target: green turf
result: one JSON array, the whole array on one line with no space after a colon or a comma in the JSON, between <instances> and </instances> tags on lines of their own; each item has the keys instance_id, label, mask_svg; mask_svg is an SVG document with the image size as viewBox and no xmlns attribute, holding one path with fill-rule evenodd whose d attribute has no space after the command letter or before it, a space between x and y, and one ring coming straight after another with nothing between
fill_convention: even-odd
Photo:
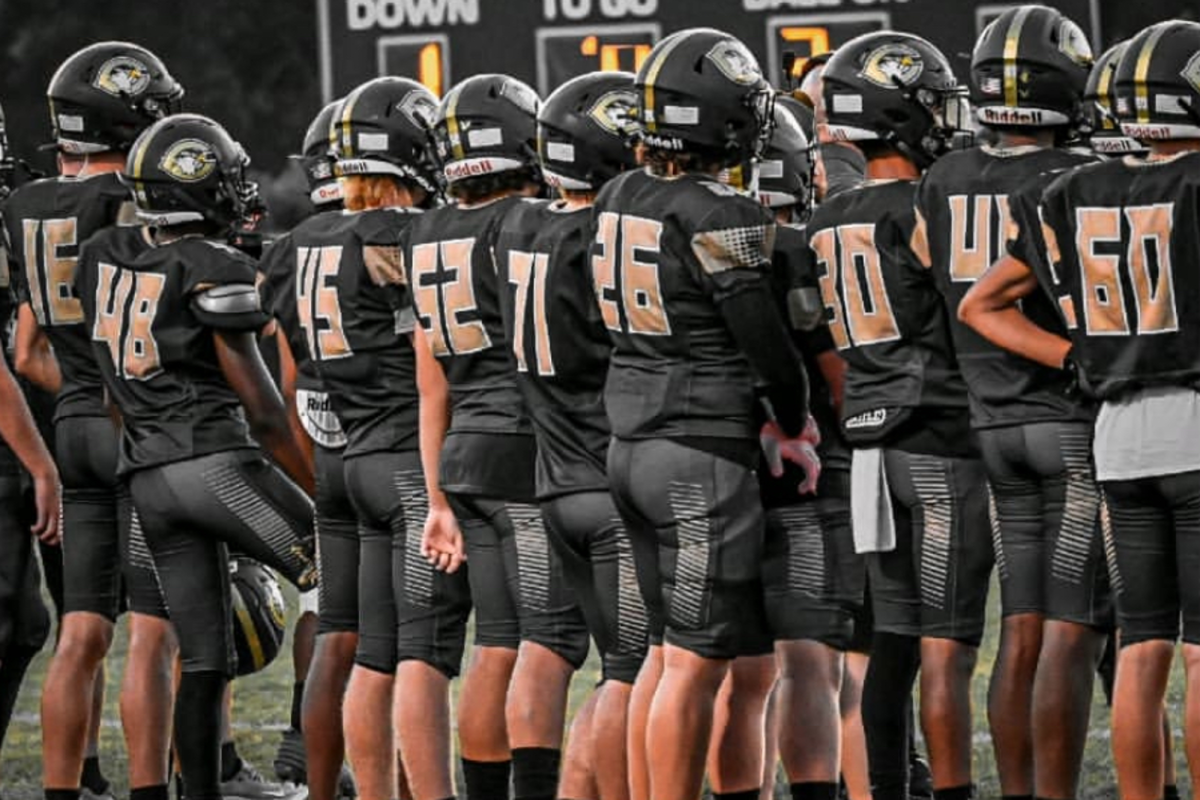
<instances>
[{"instance_id":1,"label":"green turf","mask_svg":"<svg viewBox=\"0 0 1200 800\"><path fill-rule=\"evenodd\" d=\"M289 639L278 661L265 672L239 681L235 690L235 735L241 754L269 775L280 728L286 723L289 710L292 675ZM45 652L32 664L0 761L0 792L5 800L35 800L40 797L40 730L37 719L41 683L49 656ZM1000 796L987 731L985 704L987 681L997 642L998 614L994 606L997 592L993 591L993 607L973 688L975 707L975 770L981 798ZM116 789L118 798L127 798L127 781L124 769L123 744L118 721L117 690L127 639L123 624L118 631L110 664L101 751L104 770ZM1116 797L1109 741L1109 713L1097 689L1080 799L1098 800ZM1172 675L1168 704L1175 729L1176 761L1183 776L1182 737L1178 730L1182 722L1183 696L1182 678L1178 664ZM599 667L594 652L584 670L572 685L572 708L578 707L594 685ZM1184 797L1192 796L1182 776L1180 782ZM294 594L288 595L294 609Z\"/></svg>"}]
</instances>

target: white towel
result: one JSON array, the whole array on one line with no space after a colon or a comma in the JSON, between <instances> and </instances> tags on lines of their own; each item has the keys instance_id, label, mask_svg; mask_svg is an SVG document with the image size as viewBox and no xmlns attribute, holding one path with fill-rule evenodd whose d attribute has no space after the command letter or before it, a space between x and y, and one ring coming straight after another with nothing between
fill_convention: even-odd
<instances>
[{"instance_id":1,"label":"white towel","mask_svg":"<svg viewBox=\"0 0 1200 800\"><path fill-rule=\"evenodd\" d=\"M860 554L874 552L887 552L896 549L896 531L882 448L854 449L852 457L851 484L851 511L853 536L856 552Z\"/></svg>"}]
</instances>

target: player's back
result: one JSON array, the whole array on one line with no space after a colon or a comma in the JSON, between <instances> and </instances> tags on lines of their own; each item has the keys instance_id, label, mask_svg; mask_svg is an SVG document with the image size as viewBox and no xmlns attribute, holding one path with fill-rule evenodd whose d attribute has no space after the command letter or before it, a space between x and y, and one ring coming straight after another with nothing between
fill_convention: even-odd
<instances>
[{"instance_id":1,"label":"player's back","mask_svg":"<svg viewBox=\"0 0 1200 800\"><path fill-rule=\"evenodd\" d=\"M57 399L56 418L105 415L101 375L93 357L75 281L80 247L96 232L117 223L123 204L128 201L128 190L121 185L115 173L104 173L86 177L55 177L32 182L15 191L6 204L5 217L15 268L12 277L19 301L29 303L38 322L53 347L62 375L62 388Z\"/></svg>"},{"instance_id":2,"label":"player's back","mask_svg":"<svg viewBox=\"0 0 1200 800\"><path fill-rule=\"evenodd\" d=\"M347 436L347 457L382 450L416 449L418 413L414 354L410 341L413 316L403 274L399 236L418 213L401 209L378 209L354 213L335 211L310 217L272 247L286 249L271 256L272 273L268 277L270 310L284 328L299 368L307 361L321 378L317 385L327 390Z\"/></svg>"},{"instance_id":3,"label":"player's back","mask_svg":"<svg viewBox=\"0 0 1200 800\"><path fill-rule=\"evenodd\" d=\"M515 206L507 217L496 245L496 265L504 290L500 296L505 328L516 361L517 377L538 440L537 485L539 499L546 500L566 493L608 489L604 463L611 431L602 399L611 345L594 297L587 258L592 229L591 207L569 208L559 202L529 201Z\"/></svg>"},{"instance_id":4,"label":"player's back","mask_svg":"<svg viewBox=\"0 0 1200 800\"><path fill-rule=\"evenodd\" d=\"M1093 162L1094 156L1082 151L1031 146L1010 148L983 146L946 155L931 166L917 189L918 243L923 235L927 254L917 253L928 260L933 278L945 301L956 355L970 393L973 426L978 428L1087 417L1086 409L1066 397L1066 376L1059 370L1049 369L993 345L957 318L957 308L971 287L1003 253L1012 228L1011 198L1047 185L1055 172ZM1021 311L1035 323L1048 330L1066 333L1059 314L1046 294L1035 293L1023 299Z\"/></svg>"},{"instance_id":5,"label":"player's back","mask_svg":"<svg viewBox=\"0 0 1200 800\"><path fill-rule=\"evenodd\" d=\"M870 182L829 199L817 209L808 225L809 243L814 253L830 332L847 365L843 424L848 437L857 444L879 443L888 437L893 426L916 412L956 416L967 409L966 389L954 355L945 306L927 270L919 262L910 245L916 224L913 203L916 185L908 181Z\"/></svg>"},{"instance_id":6,"label":"player's back","mask_svg":"<svg viewBox=\"0 0 1200 800\"><path fill-rule=\"evenodd\" d=\"M1200 153L1193 152L1162 160L1127 157L1081 168L1056 179L1043 196L1044 232L1054 278L1069 291L1076 355L1090 388L1103 399L1117 398L1124 392L1156 386L1189 386L1200 390L1200 275L1194 267L1200 260Z\"/></svg>"},{"instance_id":7,"label":"player's back","mask_svg":"<svg viewBox=\"0 0 1200 800\"><path fill-rule=\"evenodd\" d=\"M658 178L642 170L624 174L607 184L595 203L596 237L590 256L597 303L614 345L605 398L614 436L631 439L705 437L745 439L754 438L754 380L748 360L738 347L717 306L727 289L717 285L718 273L739 271L749 280L763 279L761 262L768 258L775 227L761 206L708 176L689 174L673 179Z\"/></svg>"},{"instance_id":8,"label":"player's back","mask_svg":"<svg viewBox=\"0 0 1200 800\"><path fill-rule=\"evenodd\" d=\"M508 433L531 433L515 379L512 353L505 336L500 309L500 287L492 250L508 211L523 198L511 196L472 206L451 205L424 213L405 231L405 267L416 313L436 358L442 364L450 387L452 410L451 432Z\"/></svg>"},{"instance_id":9,"label":"player's back","mask_svg":"<svg viewBox=\"0 0 1200 800\"><path fill-rule=\"evenodd\" d=\"M251 258L218 242L188 237L162 246L147 247L141 229L115 227L101 232L90 240L81 252L79 286L95 359L123 419L121 470L125 472L188 459L213 452L252 446L239 399L224 377L214 342L214 329L254 330L267 320L260 311L229 307L214 295L215 306L205 309L195 302L196 295L216 287L234 285L253 288L256 266Z\"/></svg>"}]
</instances>

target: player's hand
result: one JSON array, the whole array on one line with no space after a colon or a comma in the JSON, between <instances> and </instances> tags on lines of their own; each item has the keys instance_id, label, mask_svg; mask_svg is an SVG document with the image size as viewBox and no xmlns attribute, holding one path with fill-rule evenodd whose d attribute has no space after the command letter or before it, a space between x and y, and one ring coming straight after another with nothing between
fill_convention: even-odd
<instances>
[{"instance_id":1,"label":"player's hand","mask_svg":"<svg viewBox=\"0 0 1200 800\"><path fill-rule=\"evenodd\" d=\"M43 542L49 545L57 545L62 541L59 523L61 500L61 489L56 471L33 478L37 519L31 529L33 534Z\"/></svg>"},{"instance_id":2,"label":"player's hand","mask_svg":"<svg viewBox=\"0 0 1200 800\"><path fill-rule=\"evenodd\" d=\"M425 524L421 546L421 553L437 570L448 573L455 573L466 560L463 538L456 518L451 510L444 506L436 507L431 505Z\"/></svg>"},{"instance_id":3,"label":"player's hand","mask_svg":"<svg viewBox=\"0 0 1200 800\"><path fill-rule=\"evenodd\" d=\"M789 438L775 421L770 421L764 424L760 432L760 443L767 461L768 469L773 477L778 478L784 474L784 461L799 465L805 473L805 478L798 488L798 494L815 493L821 472L821 463L816 448L820 442L820 434L815 422L810 416L803 432L797 437Z\"/></svg>"}]
</instances>

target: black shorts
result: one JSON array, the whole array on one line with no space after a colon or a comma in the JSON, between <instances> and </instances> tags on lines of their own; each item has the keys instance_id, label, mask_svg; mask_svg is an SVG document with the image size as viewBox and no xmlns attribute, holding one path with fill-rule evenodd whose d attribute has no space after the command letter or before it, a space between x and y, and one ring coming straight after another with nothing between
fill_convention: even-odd
<instances>
[{"instance_id":1,"label":"black shorts","mask_svg":"<svg viewBox=\"0 0 1200 800\"><path fill-rule=\"evenodd\" d=\"M28 651L40 649L48 636L50 624L49 615L40 595L40 578L35 553L35 541L29 532L36 512L25 489L23 472L14 454L4 443L0 441L0 663L11 646Z\"/></svg>"},{"instance_id":2,"label":"black shorts","mask_svg":"<svg viewBox=\"0 0 1200 800\"><path fill-rule=\"evenodd\" d=\"M865 559L855 552L850 523L849 474L844 470L831 470L822 474L822 495L787 506L769 509L766 513L766 537L763 579L768 622L775 640L813 640L843 651L849 649L853 636L855 614L862 608L866 574Z\"/></svg>"},{"instance_id":3,"label":"black shorts","mask_svg":"<svg viewBox=\"0 0 1200 800\"><path fill-rule=\"evenodd\" d=\"M119 435L111 420L105 417L66 417L56 424L56 458L63 486L62 501L62 543L64 578L64 613L87 612L99 614L114 622L121 610L127 593L129 608L136 613L165 617L165 607L153 573L132 563L127 555L132 514L127 486L117 478Z\"/></svg>"},{"instance_id":4,"label":"black shorts","mask_svg":"<svg viewBox=\"0 0 1200 800\"><path fill-rule=\"evenodd\" d=\"M575 589L590 630L602 655L603 679L632 684L636 678L648 649L650 625L638 585L631 541L610 494L605 491L589 491L559 497L540 503L552 544L559 550L567 580Z\"/></svg>"},{"instance_id":5,"label":"black shorts","mask_svg":"<svg viewBox=\"0 0 1200 800\"><path fill-rule=\"evenodd\" d=\"M466 567L450 575L437 571L419 552L429 504L419 452L374 452L344 460L347 490L358 512L362 546L359 570L359 637L355 662L378 672L392 672L399 661L418 660L427 663L451 678L459 674L471 604Z\"/></svg>"},{"instance_id":6,"label":"black shorts","mask_svg":"<svg viewBox=\"0 0 1200 800\"><path fill-rule=\"evenodd\" d=\"M232 630L227 545L253 558L307 589L313 576L313 507L307 495L256 449L242 449L212 454L132 473L129 480L135 506L180 645L183 672L217 671L233 677L236 665Z\"/></svg>"},{"instance_id":7,"label":"black shorts","mask_svg":"<svg viewBox=\"0 0 1200 800\"><path fill-rule=\"evenodd\" d=\"M347 491L342 456L344 449L330 449L315 444L314 451L316 479L316 495L315 499L318 567L320 572L318 634L333 633L355 633L358 628L358 591L359 543L357 514Z\"/></svg>"},{"instance_id":8,"label":"black shorts","mask_svg":"<svg viewBox=\"0 0 1200 800\"><path fill-rule=\"evenodd\" d=\"M1101 494L1094 481L1091 454L1092 424L1079 422L1052 422L979 430L979 440L993 496L998 534L995 549L1004 615L1035 613L1057 620L1104 628L1112 625L1112 610L1100 522Z\"/></svg>"},{"instance_id":9,"label":"black shorts","mask_svg":"<svg viewBox=\"0 0 1200 800\"><path fill-rule=\"evenodd\" d=\"M450 493L449 498L463 534L469 561L470 593L475 606L476 646L516 649L523 640L544 646L577 668L583 664L589 648L587 627L575 593L567 584L559 555L550 544L540 510L537 505Z\"/></svg>"},{"instance_id":10,"label":"black shorts","mask_svg":"<svg viewBox=\"0 0 1200 800\"><path fill-rule=\"evenodd\" d=\"M912 636L952 639L976 646L982 640L990 575L994 561L985 470L981 460L908 453L890 448L884 454L896 530L896 550L868 555L868 570L876 631Z\"/></svg>"},{"instance_id":11,"label":"black shorts","mask_svg":"<svg viewBox=\"0 0 1200 800\"><path fill-rule=\"evenodd\" d=\"M755 471L735 461L667 439L629 440L614 439L608 451L608 471L614 499L632 538L641 587L653 624L661 619L667 643L708 658L724 659L770 652L772 640L766 623L761 576L764 543L764 518Z\"/></svg>"},{"instance_id":12,"label":"black shorts","mask_svg":"<svg viewBox=\"0 0 1200 800\"><path fill-rule=\"evenodd\" d=\"M1112 583L1115 594L1121 647L1152 640L1176 641L1180 635L1188 644L1200 644L1200 538L1200 471L1134 480L1106 481L1103 485L1111 521L1111 537L1114 556Z\"/></svg>"}]
</instances>

